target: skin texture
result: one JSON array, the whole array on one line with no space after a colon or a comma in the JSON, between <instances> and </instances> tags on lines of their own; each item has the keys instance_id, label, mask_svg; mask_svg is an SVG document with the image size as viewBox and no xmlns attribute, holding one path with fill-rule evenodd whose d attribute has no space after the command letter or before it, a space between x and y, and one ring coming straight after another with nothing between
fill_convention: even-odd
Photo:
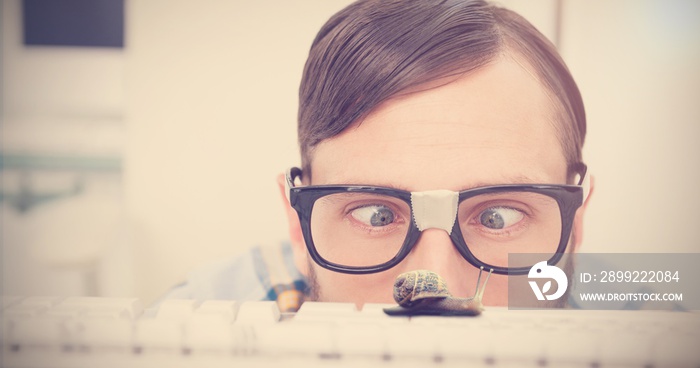
<instances>
[{"instance_id":1,"label":"skin texture","mask_svg":"<svg viewBox=\"0 0 700 368\"><path fill-rule=\"evenodd\" d=\"M486 66L441 85L401 95L383 103L362 121L351 126L339 135L321 142L314 150L312 166L313 185L332 184L369 184L415 191L446 189L456 191L488 185L527 183L566 184L566 161L556 133L555 106L542 85L524 65L515 58L505 54ZM384 272L366 275L351 275L333 272L322 268L310 260L302 237L297 214L285 201L296 265L304 275L314 277L317 283L317 298L321 301L352 302L358 305L368 302L392 303L392 285L397 275L410 270L425 269L436 272L444 278L452 294L460 298L474 295L478 270L461 257L445 231L437 229L424 230L412 253L397 266ZM492 275L484 296L484 305L507 306L507 276ZM582 220L585 204L577 212L569 250L575 249L581 239Z\"/></svg>"}]
</instances>

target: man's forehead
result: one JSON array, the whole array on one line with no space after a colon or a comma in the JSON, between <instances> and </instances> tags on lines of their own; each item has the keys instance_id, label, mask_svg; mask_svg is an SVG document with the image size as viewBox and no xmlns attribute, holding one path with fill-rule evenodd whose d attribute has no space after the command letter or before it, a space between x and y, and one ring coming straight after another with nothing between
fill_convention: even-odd
<instances>
[{"instance_id":1,"label":"man's forehead","mask_svg":"<svg viewBox=\"0 0 700 368\"><path fill-rule=\"evenodd\" d=\"M403 107L407 104L436 103L450 104L456 102L464 104L476 103L480 105L486 104L495 108L500 106L504 100L513 103L522 103L531 108L542 109L544 113L553 115L554 111L559 107L557 102L552 99L547 88L541 79L537 77L531 65L516 53L505 52L486 65L466 73L441 78L418 85L398 93L380 104L368 115L367 119L371 119L377 112L401 114L403 109L396 106ZM402 101L406 104L395 104Z\"/></svg>"},{"instance_id":2,"label":"man's forehead","mask_svg":"<svg viewBox=\"0 0 700 368\"><path fill-rule=\"evenodd\" d=\"M515 183L553 183L565 180L566 162L552 113L552 103L541 85L523 68L511 60L502 60L474 72L450 84L390 100L378 107L362 121L336 136L319 143L314 150L311 164L314 184L371 184L411 190L445 189L458 190L481 186Z\"/></svg>"}]
</instances>

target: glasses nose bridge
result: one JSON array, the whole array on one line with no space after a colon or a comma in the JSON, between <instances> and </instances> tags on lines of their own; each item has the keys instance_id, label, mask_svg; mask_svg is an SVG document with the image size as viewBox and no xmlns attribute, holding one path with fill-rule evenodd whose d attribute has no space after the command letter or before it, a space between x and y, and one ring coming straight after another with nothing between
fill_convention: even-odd
<instances>
[{"instance_id":1,"label":"glasses nose bridge","mask_svg":"<svg viewBox=\"0 0 700 368\"><path fill-rule=\"evenodd\" d=\"M433 228L438 229L442 229L451 235L457 216L459 193L448 190L430 190L432 191L411 192L411 208L414 222L420 231L422 231Z\"/></svg>"}]
</instances>

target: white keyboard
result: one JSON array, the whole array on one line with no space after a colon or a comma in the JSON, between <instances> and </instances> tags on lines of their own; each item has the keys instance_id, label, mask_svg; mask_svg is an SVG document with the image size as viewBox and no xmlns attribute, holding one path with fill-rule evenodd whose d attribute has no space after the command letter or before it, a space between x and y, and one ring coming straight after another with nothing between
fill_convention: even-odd
<instances>
[{"instance_id":1,"label":"white keyboard","mask_svg":"<svg viewBox=\"0 0 700 368\"><path fill-rule=\"evenodd\" d=\"M275 302L258 302L167 300L155 312L145 311L139 299L27 297L4 297L2 301L2 367L256 367L278 366L447 367L487 366L584 367L700 367L700 314L695 312L554 310L548 311L515 311L502 308L489 308L479 317L389 317L381 310L388 305L369 304L358 310L351 304L306 302L296 314L280 314Z\"/></svg>"}]
</instances>

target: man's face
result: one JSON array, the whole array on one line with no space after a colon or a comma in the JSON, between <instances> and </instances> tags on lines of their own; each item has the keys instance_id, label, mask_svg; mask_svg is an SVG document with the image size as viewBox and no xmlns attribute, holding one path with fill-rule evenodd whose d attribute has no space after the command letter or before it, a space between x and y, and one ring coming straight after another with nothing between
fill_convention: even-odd
<instances>
[{"instance_id":1,"label":"man's face","mask_svg":"<svg viewBox=\"0 0 700 368\"><path fill-rule=\"evenodd\" d=\"M455 191L490 185L536 183L566 184L567 166L557 134L553 100L549 98L537 78L519 62L505 55L490 64L445 85L391 99L378 107L363 121L348 128L341 134L320 143L315 149L311 164L313 185L339 184L343 185L362 184L390 187L413 191L444 189ZM316 279L319 301L353 302L357 304L368 302L392 303L393 281L401 273L418 269L435 271L444 278L453 295L461 297L473 296L479 270L467 262L459 253L444 230L428 229L423 232L413 250L400 264L384 272L364 275L350 275L326 270L311 261L301 236L292 236L296 264L303 273ZM507 276L492 275L484 296L485 305L507 305Z\"/></svg>"}]
</instances>

